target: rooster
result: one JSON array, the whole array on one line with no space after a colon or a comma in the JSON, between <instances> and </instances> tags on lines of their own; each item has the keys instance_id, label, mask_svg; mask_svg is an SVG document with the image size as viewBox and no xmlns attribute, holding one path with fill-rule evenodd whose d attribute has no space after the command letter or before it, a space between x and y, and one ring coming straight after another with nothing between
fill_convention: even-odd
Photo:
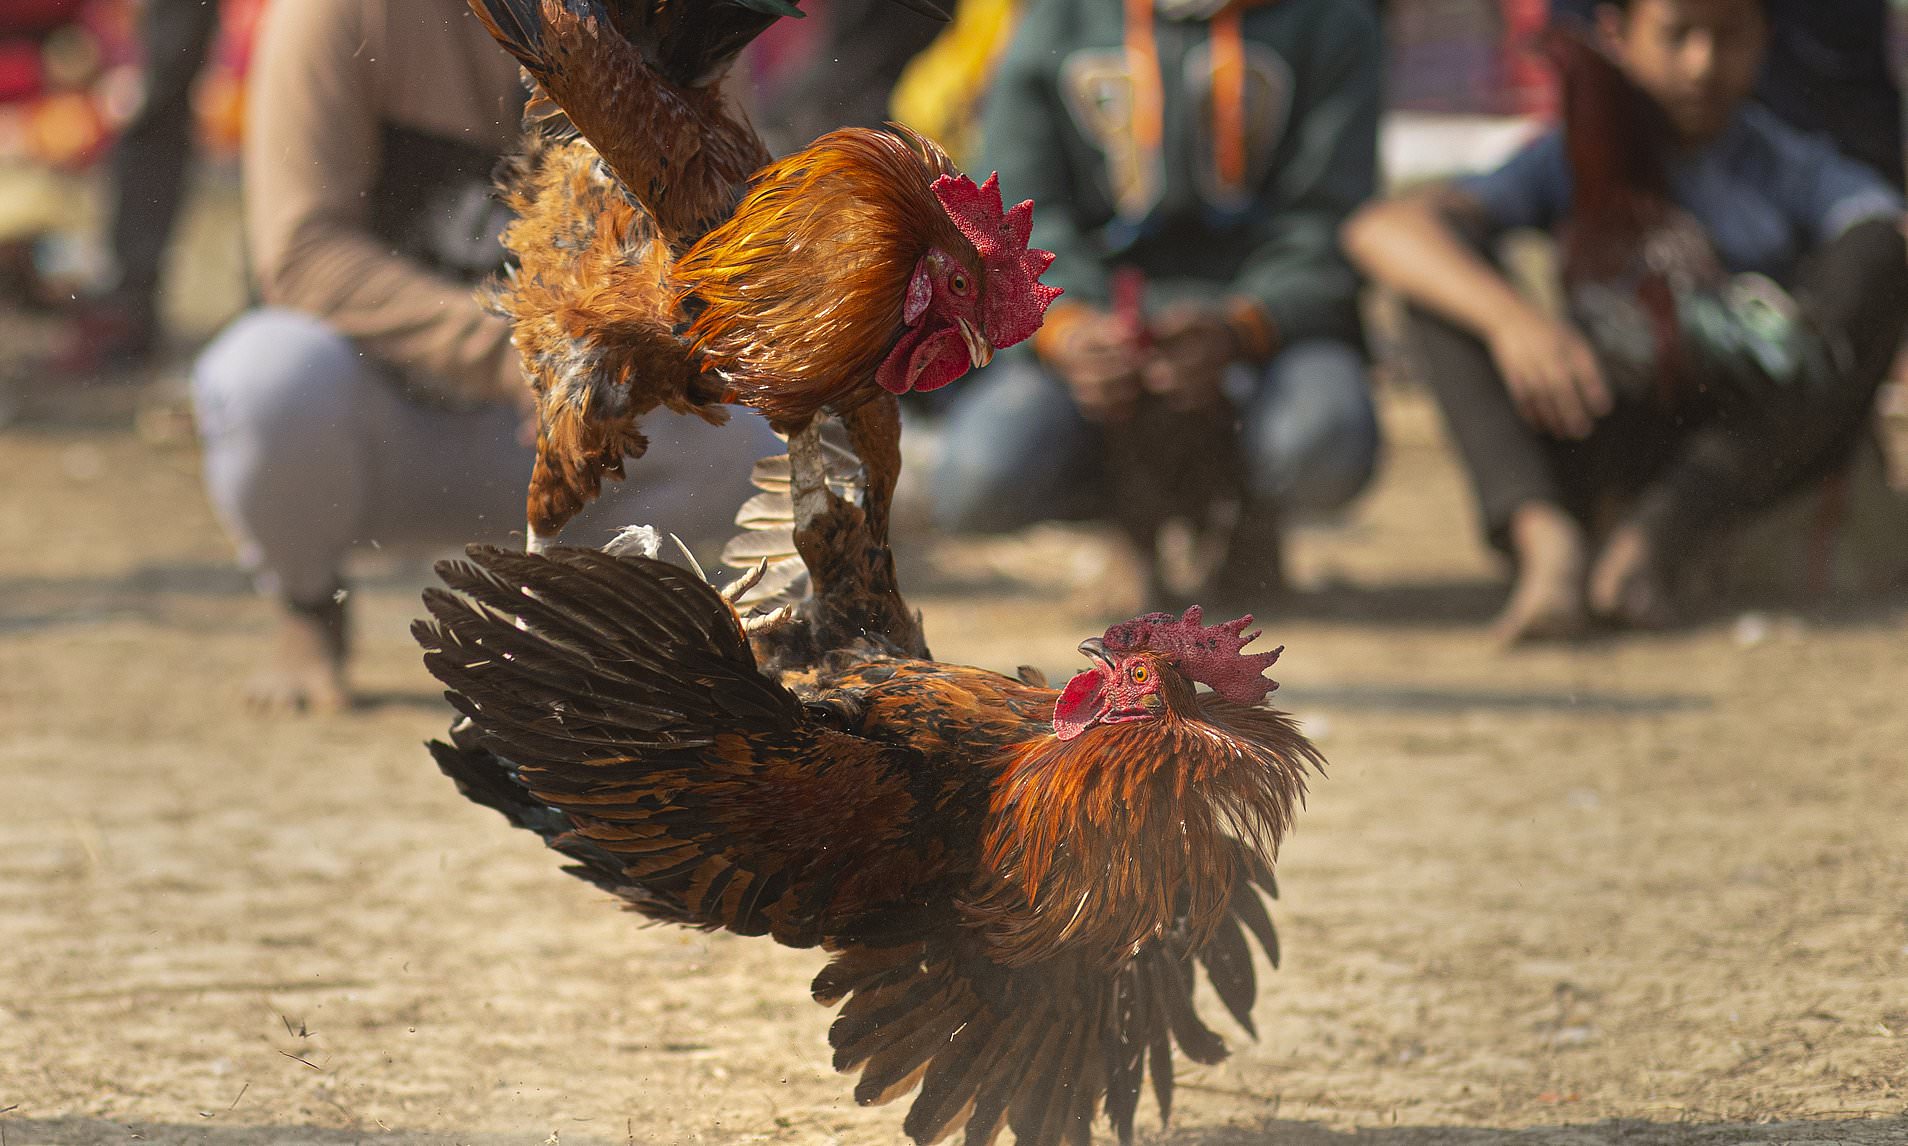
<instances>
[{"instance_id":1,"label":"rooster","mask_svg":"<svg viewBox=\"0 0 1908 1146\"><path fill-rule=\"evenodd\" d=\"M841 1010L829 1033L837 1069L860 1072L856 1101L881 1104L920 1087L902 1126L917 1143L933 1143L964 1126L969 1142L989 1142L1007 1125L1023 1146L1088 1142L1100 1109L1127 1142L1147 1075L1164 1120L1174 1091L1173 1045L1197 1063L1219 1062L1227 1050L1193 1006L1196 959L1228 1012L1249 1032L1256 987L1249 933L1276 967L1278 939L1259 893L1276 894L1271 864L1321 758L1290 717L1262 703L1277 684L1264 675L1281 650L1248 653L1250 617L1208 627L1198 608L1134 618L1080 644L1090 664L1057 692L1027 668L1017 678L931 660L862 508L835 492L819 462L796 468L786 484L797 547L810 572L805 609L772 626L751 625L696 573L640 555L556 546L538 555L474 546L465 561L443 563L415 634L462 719L432 753L467 798L495 809L573 861L569 868L652 919L826 950L812 996ZM819 449L813 426L791 441L792 452Z\"/></svg>"},{"instance_id":2,"label":"rooster","mask_svg":"<svg viewBox=\"0 0 1908 1146\"><path fill-rule=\"evenodd\" d=\"M1572 209L1560 232L1560 270L1570 311L1619 387L1669 410L1683 406L1705 390L1722 401L1821 375L1832 368L1804 325L1797 304L1779 285L1759 274L1729 274L1700 222L1673 201L1669 172L1675 145L1673 128L1664 110L1578 29L1565 26L1548 30L1542 44L1560 79L1565 150L1572 180Z\"/></svg>"},{"instance_id":3,"label":"rooster","mask_svg":"<svg viewBox=\"0 0 1908 1146\"><path fill-rule=\"evenodd\" d=\"M477 16L534 80L523 153L504 165L499 187L518 218L503 237L517 264L494 291L494 305L511 320L539 410L537 456L527 500L529 548L539 550L645 446L638 419L657 406L721 423L727 402L752 406L784 432L797 432L823 411L840 414L868 471L867 509L874 529L883 532L899 460L898 393L942 387L1035 331L1058 289L1038 282L1053 255L1029 246L1032 203L1005 209L996 177L976 185L933 142L906 130L838 129L774 164L750 124L724 100L719 84L741 49L779 15L801 13L783 0L469 0ZM941 14L925 0L902 0L911 7Z\"/></svg>"}]
</instances>

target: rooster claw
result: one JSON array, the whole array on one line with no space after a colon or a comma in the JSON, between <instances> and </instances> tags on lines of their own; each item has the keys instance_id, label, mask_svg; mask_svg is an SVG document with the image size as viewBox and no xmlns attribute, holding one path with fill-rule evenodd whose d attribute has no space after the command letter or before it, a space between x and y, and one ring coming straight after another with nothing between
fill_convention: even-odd
<instances>
[{"instance_id":1,"label":"rooster claw","mask_svg":"<svg viewBox=\"0 0 1908 1146\"><path fill-rule=\"evenodd\" d=\"M770 613L742 618L741 623L744 636L752 637L777 630L793 620L795 613L795 605L789 604L776 609Z\"/></svg>"},{"instance_id":2,"label":"rooster claw","mask_svg":"<svg viewBox=\"0 0 1908 1146\"><path fill-rule=\"evenodd\" d=\"M750 590L760 583L767 571L769 563L768 558L764 558L734 582L721 588L718 593L732 605Z\"/></svg>"}]
</instances>

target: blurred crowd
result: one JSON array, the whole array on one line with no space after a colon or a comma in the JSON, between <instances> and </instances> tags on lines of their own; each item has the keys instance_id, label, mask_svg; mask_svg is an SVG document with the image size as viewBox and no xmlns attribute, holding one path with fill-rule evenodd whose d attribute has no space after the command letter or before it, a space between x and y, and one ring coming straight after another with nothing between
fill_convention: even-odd
<instances>
[{"instance_id":1,"label":"blurred crowd","mask_svg":"<svg viewBox=\"0 0 1908 1146\"><path fill-rule=\"evenodd\" d=\"M1369 486L1385 452L1374 377L1428 391L1471 478L1481 531L1512 572L1498 633L1508 641L1573 638L1594 628L1668 626L1754 552L1764 580L1820 590L1897 583L1908 573L1908 515L1882 464L1876 410L1908 320L1896 10L1883 0L964 0L946 26L881 0L809 0L753 46L732 85L778 153L836 126L900 120L945 143L966 167L1037 203L1033 244L1059 253L1047 280L1067 290L1036 338L908 412L927 467L924 508L946 532L1004 532L1049 519L1106 521L1124 534L1152 603L1276 611L1292 524L1340 516ZM275 707L334 707L347 702L345 556L360 542L441 544L502 535L520 523L527 391L503 320L484 310L474 289L500 266L491 168L512 146L524 97L516 68L457 0L12 0L0 9L0 306L54 309L62 334L31 378L36 388L137 382L186 357L209 494L281 619L278 650L254 692ZM639 476L591 511L601 525L664 520L697 544L720 536L746 492L747 461L775 448L759 420L716 431L691 418L657 418ZM251 305L203 347L186 347L163 330L165 257L198 156L223 164L238 156ZM62 204L34 175L84 169L105 189L98 259L75 272L57 256ZM1161 547L1189 535L1196 560L1171 560Z\"/></svg>"}]
</instances>

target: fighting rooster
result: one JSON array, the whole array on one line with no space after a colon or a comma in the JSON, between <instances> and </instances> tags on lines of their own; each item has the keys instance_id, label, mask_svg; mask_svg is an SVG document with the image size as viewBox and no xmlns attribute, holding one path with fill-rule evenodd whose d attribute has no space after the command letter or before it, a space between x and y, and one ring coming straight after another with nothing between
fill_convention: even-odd
<instances>
[{"instance_id":1,"label":"fighting rooster","mask_svg":"<svg viewBox=\"0 0 1908 1146\"><path fill-rule=\"evenodd\" d=\"M527 506L530 549L541 549L645 444L637 420L656 406L721 422L724 402L751 405L783 431L796 432L821 412L840 413L867 471L867 510L880 536L899 463L897 393L942 387L1003 348L1031 336L1058 290L1038 282L1053 256L1028 246L1032 204L1005 209L996 179L976 185L932 142L905 130L839 129L776 163L719 87L737 53L779 15L801 13L781 0L469 0L488 30L521 62L538 89L525 110L525 149L500 175L504 197L519 217L504 237L517 265L495 291L495 304L515 323L515 338L536 392L540 432ZM924 0L904 0L911 7L940 14Z\"/></svg>"},{"instance_id":2,"label":"fighting rooster","mask_svg":"<svg viewBox=\"0 0 1908 1146\"><path fill-rule=\"evenodd\" d=\"M747 627L727 599L689 571L642 556L560 547L536 555L473 547L468 561L444 563L415 633L462 719L433 754L465 795L539 835L584 877L653 919L824 948L831 958L811 987L818 1002L843 1005L829 1035L839 1070L860 1072L856 1101L882 1103L920 1087L903 1127L917 1143L936 1142L964 1125L969 1142L989 1142L1007 1125L1024 1146L1088 1142L1099 1109L1127 1142L1147 1074L1164 1119L1173 1097L1173 1044L1197 1063L1221 1060L1226 1046L1195 1012L1193 960L1200 962L1224 1006L1249 1032L1256 986L1249 932L1276 966L1278 943L1259 891L1273 892L1272 861L1321 759L1288 716L1263 705L1278 650L1247 654L1249 618L1206 627L1198 610L1138 617L1080 645L1092 664L1057 692L1024 669L1019 679L929 660L916 623L890 582L868 583L868 525L859 507L797 476L791 484L798 545L812 575L810 609L774 626Z\"/></svg>"}]
</instances>

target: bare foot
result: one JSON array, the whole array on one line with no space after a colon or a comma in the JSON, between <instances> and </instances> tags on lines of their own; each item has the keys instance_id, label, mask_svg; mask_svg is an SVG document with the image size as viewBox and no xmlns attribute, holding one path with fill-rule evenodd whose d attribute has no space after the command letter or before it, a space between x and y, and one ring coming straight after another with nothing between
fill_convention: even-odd
<instances>
[{"instance_id":1,"label":"bare foot","mask_svg":"<svg viewBox=\"0 0 1908 1146\"><path fill-rule=\"evenodd\" d=\"M1646 529L1633 522L1624 522L1611 533L1593 567L1589 582L1590 609L1598 616L1629 627L1658 630L1674 623L1677 619L1672 597L1657 560L1657 548Z\"/></svg>"},{"instance_id":2,"label":"bare foot","mask_svg":"<svg viewBox=\"0 0 1908 1146\"><path fill-rule=\"evenodd\" d=\"M1516 564L1515 580L1509 600L1493 626L1493 635L1506 644L1571 638L1580 635L1588 625L1583 588L1587 544L1581 527L1561 507L1534 501L1520 506L1513 515L1510 533Z\"/></svg>"},{"instance_id":3,"label":"bare foot","mask_svg":"<svg viewBox=\"0 0 1908 1146\"><path fill-rule=\"evenodd\" d=\"M270 659L244 686L247 705L261 712L284 714L301 712L332 713L346 709L351 701L343 676L347 650L345 604L341 597L311 607L280 602L275 647Z\"/></svg>"}]
</instances>

